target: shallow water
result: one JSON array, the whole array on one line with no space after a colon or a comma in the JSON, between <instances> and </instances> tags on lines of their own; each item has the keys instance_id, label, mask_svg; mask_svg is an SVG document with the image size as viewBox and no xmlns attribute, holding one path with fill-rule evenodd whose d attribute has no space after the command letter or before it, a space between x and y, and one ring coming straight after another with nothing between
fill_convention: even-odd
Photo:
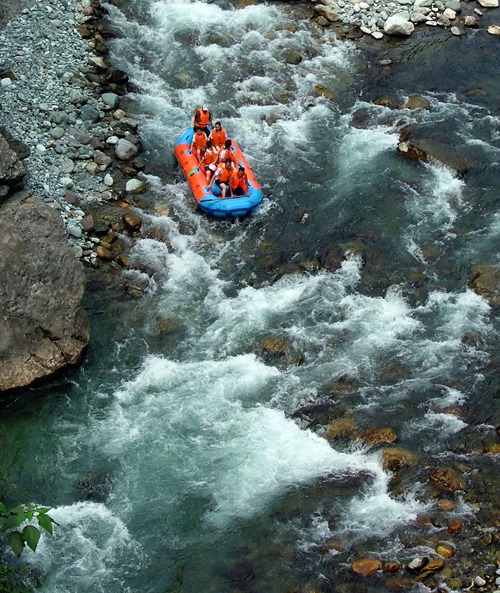
<instances>
[{"instance_id":1,"label":"shallow water","mask_svg":"<svg viewBox=\"0 0 500 593\"><path fill-rule=\"evenodd\" d=\"M2 418L0 474L9 497L49 504L60 527L26 559L45 575L45 592L149 592L331 590L350 579L347 566L359 555L372 553L383 559L410 560L419 550L417 516L432 505L425 493L429 466L446 464L466 441L479 442L498 423L493 404L498 385L498 315L469 285L475 264L498 264L498 159L500 147L493 40L480 31L464 39L427 34L390 45L382 54L315 32L291 5L254 5L238 10L229 3L141 2L110 7L111 19L121 36L112 42L112 58L145 92L128 98L127 109L138 118L157 202L174 208L171 218L144 213L145 230L163 228L171 247L151 238L140 241L131 255L154 278L151 291L139 301L89 293L93 338L82 369L13 403ZM266 195L262 209L252 218L236 222L214 221L197 212L171 152L176 138L187 127L195 107L206 102L245 151ZM413 452L417 461L393 489L379 453L354 440L326 441L328 423L346 417L354 422L356 433L389 425L398 435L398 445ZM473 165L465 175L437 162L423 164L404 160L396 152L401 122L413 124L456 150ZM429 100L430 109L412 111L397 105L414 93ZM375 60L388 54L395 58L388 73ZM459 498L459 516L471 516L471 505ZM323 547L330 540L342 541L341 554ZM373 104L378 95L392 99L392 108ZM318 84L333 92L331 101L315 92ZM129 271L129 282L140 281L144 273ZM453 406L463 409L460 418L448 412ZM382 582L371 582L371 590L385 590Z\"/></svg>"}]
</instances>

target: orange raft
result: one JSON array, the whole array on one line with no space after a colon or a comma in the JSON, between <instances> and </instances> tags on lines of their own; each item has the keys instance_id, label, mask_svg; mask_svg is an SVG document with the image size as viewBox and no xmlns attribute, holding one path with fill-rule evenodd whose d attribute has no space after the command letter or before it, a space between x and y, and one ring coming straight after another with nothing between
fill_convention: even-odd
<instances>
[{"instance_id":1,"label":"orange raft","mask_svg":"<svg viewBox=\"0 0 500 593\"><path fill-rule=\"evenodd\" d=\"M263 194L252 170L237 143L233 139L231 148L232 156L234 162L244 167L248 180L248 190L247 194L233 198L229 197L222 199L220 188L214 184L208 187L204 171L199 170L196 156L191 152L191 146L194 134L194 128L190 127L178 139L174 148L174 152L193 193L196 202L201 210L216 217L231 218L243 216L253 213L262 202Z\"/></svg>"}]
</instances>

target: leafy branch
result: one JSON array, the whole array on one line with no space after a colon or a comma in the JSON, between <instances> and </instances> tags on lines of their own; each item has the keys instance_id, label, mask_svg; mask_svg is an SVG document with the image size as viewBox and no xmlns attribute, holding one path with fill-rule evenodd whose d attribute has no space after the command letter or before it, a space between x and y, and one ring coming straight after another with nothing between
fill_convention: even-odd
<instances>
[{"instance_id":1,"label":"leafy branch","mask_svg":"<svg viewBox=\"0 0 500 593\"><path fill-rule=\"evenodd\" d=\"M18 558L27 544L34 551L35 551L39 541L42 529L52 535L53 529L53 524L57 525L57 522L48 515L49 508L28 504L22 504L8 510L4 504L0 502L0 532L12 531L8 538L8 543ZM39 528L31 524L33 520L37 521Z\"/></svg>"}]
</instances>

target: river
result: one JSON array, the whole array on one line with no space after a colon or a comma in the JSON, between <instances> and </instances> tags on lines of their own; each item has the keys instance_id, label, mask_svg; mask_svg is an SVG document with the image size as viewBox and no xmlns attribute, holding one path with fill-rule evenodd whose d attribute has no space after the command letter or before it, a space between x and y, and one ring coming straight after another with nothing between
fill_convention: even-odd
<instances>
[{"instance_id":1,"label":"river","mask_svg":"<svg viewBox=\"0 0 500 593\"><path fill-rule=\"evenodd\" d=\"M436 497L453 498L456 509L448 515L471 525L477 512L493 505L492 456L484 453L495 439L499 352L498 311L469 287L476 265L499 265L499 134L497 39L480 29L458 38L441 29L417 33L409 40L354 43L313 27L299 4L253 4L239 9L231 2L120 0L108 10L117 37L110 42L112 63L127 72L140 91L127 98L126 108L139 121L150 186L157 210L143 213L146 229L160 229L168 241L143 238L130 255L145 271L127 271L130 283L149 281L147 295L137 300L103 290L87 294L93 337L82 368L12 402L2 418L0 474L9 497L47 504L59 524L52 537L43 537L35 554L23 553L32 570L43 576L42 593L212 593L308 591L389 591L385 576L357 579L348 568L355 559L366 556L405 563L420 555L432 556L434 541L453 538L437 524L424 526L420 518L435 511ZM198 212L172 152L175 141L189 124L195 107L206 103L243 149L265 192L263 206L253 217L238 221L215 221ZM414 162L396 153L402 126L412 126L467 166L453 168L438 161ZM385 468L380 450L357 438L382 428L392 429L400 449L412 460L394 476ZM469 483L466 493L436 493L428 483L429 470L443 465L462 470ZM456 572L470 579L485 572L481 559ZM418 94L429 108L407 109L406 100ZM467 544L458 535L452 542L458 551Z\"/></svg>"}]
</instances>

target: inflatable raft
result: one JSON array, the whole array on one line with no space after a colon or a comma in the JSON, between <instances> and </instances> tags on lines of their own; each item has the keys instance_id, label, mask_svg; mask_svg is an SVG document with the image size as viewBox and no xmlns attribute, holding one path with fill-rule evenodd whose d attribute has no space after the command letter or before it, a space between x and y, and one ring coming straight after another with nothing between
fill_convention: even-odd
<instances>
[{"instance_id":1,"label":"inflatable raft","mask_svg":"<svg viewBox=\"0 0 500 593\"><path fill-rule=\"evenodd\" d=\"M216 217L231 218L243 216L253 213L262 202L263 194L251 168L237 144L232 138L231 150L233 159L237 165L242 165L247 175L249 188L247 194L243 196L221 198L221 190L217 185L213 184L208 188L204 170L199 170L196 156L191 151L191 146L194 134L194 128L190 127L178 139L174 148L174 152L193 193L196 202L201 210Z\"/></svg>"}]
</instances>

